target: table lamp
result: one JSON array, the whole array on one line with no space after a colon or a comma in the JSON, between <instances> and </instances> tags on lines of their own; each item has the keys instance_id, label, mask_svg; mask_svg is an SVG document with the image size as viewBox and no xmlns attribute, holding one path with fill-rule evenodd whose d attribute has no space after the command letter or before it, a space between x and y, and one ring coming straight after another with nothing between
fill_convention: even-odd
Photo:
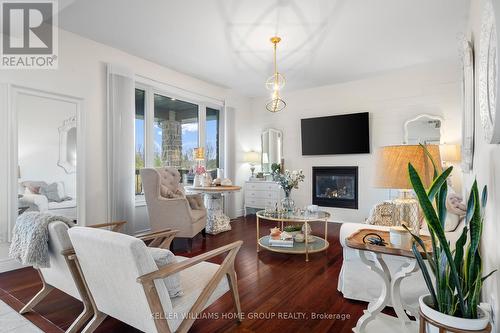
<instances>
[{"instance_id":1,"label":"table lamp","mask_svg":"<svg viewBox=\"0 0 500 333\"><path fill-rule=\"evenodd\" d=\"M394 146L386 146L379 149L377 158L375 182L375 187L390 189L396 189L400 190L400 197L391 202L396 205L397 218L399 223L406 222L410 228L414 233L419 234L420 224L420 217L418 200L411 196L412 186L409 179L408 168L408 163L412 164L418 173L422 181L425 188L427 188L432 184L433 178L433 166L431 161L425 152L421 145L396 145ZM439 172L441 171L441 162L439 145L427 145L426 147L433 159Z\"/></svg>"},{"instance_id":2,"label":"table lamp","mask_svg":"<svg viewBox=\"0 0 500 333\"><path fill-rule=\"evenodd\" d=\"M203 161L205 159L205 155L204 148L202 147L197 147L199 148L194 148L193 151L194 160L199 161Z\"/></svg>"},{"instance_id":3,"label":"table lamp","mask_svg":"<svg viewBox=\"0 0 500 333\"><path fill-rule=\"evenodd\" d=\"M244 154L244 161L250 164L250 169L252 173L251 178L254 178L255 167L256 163L260 162L260 155L258 152L254 151L249 151Z\"/></svg>"},{"instance_id":4,"label":"table lamp","mask_svg":"<svg viewBox=\"0 0 500 333\"><path fill-rule=\"evenodd\" d=\"M461 146L458 144L443 144L439 147L441 155L441 159L443 163L443 167L446 167L448 164L457 163L461 161Z\"/></svg>"}]
</instances>

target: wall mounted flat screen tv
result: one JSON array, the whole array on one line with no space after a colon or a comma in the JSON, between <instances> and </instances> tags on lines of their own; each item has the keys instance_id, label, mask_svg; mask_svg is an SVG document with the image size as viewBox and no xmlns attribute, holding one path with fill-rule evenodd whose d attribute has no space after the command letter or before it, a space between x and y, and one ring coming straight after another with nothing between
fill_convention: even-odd
<instances>
[{"instance_id":1,"label":"wall mounted flat screen tv","mask_svg":"<svg viewBox=\"0 0 500 333\"><path fill-rule=\"evenodd\" d=\"M370 153L369 126L369 112L359 113L304 119L301 119L302 155L319 155L342 154L355 154Z\"/></svg>"}]
</instances>

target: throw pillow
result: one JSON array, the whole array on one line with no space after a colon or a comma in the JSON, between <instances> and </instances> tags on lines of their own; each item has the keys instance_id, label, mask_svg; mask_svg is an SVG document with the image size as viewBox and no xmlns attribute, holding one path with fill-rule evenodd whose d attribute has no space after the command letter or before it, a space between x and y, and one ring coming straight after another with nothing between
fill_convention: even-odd
<instances>
[{"instance_id":1,"label":"throw pillow","mask_svg":"<svg viewBox=\"0 0 500 333\"><path fill-rule=\"evenodd\" d=\"M391 202L382 202L374 206L369 217L366 221L367 224L386 226L393 226L397 224L395 219L396 209L396 205Z\"/></svg>"},{"instance_id":2,"label":"throw pillow","mask_svg":"<svg viewBox=\"0 0 500 333\"><path fill-rule=\"evenodd\" d=\"M59 183L52 183L47 185L40 188L40 194L46 196L49 202L61 202L65 200L66 196L64 195L64 191L61 190L61 184Z\"/></svg>"},{"instance_id":3,"label":"throw pillow","mask_svg":"<svg viewBox=\"0 0 500 333\"><path fill-rule=\"evenodd\" d=\"M177 263L177 260L175 256L171 251L164 249L150 247L152 248L148 248L158 268L160 268L173 263ZM172 298L184 295L183 294L179 273L175 273L163 279L169 294L169 295Z\"/></svg>"},{"instance_id":4,"label":"throw pillow","mask_svg":"<svg viewBox=\"0 0 500 333\"><path fill-rule=\"evenodd\" d=\"M25 181L21 182L21 184L25 189L25 194L41 194L40 192L41 188L47 185L48 184L43 181Z\"/></svg>"}]
</instances>

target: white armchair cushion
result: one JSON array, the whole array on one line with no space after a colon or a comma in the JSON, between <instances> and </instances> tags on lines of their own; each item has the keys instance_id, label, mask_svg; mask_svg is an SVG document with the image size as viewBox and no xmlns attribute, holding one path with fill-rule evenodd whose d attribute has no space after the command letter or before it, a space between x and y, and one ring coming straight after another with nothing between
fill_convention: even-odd
<instances>
[{"instance_id":1,"label":"white armchair cushion","mask_svg":"<svg viewBox=\"0 0 500 333\"><path fill-rule=\"evenodd\" d=\"M128 324L144 332L157 332L154 322L143 287L137 282L137 278L158 269L144 242L134 237L109 231L82 227L74 227L69 230L69 235L83 272L85 279L99 311L103 312ZM172 312L172 305L165 285L162 280L156 280L155 284L163 309L167 316Z\"/></svg>"},{"instance_id":2,"label":"white armchair cushion","mask_svg":"<svg viewBox=\"0 0 500 333\"><path fill-rule=\"evenodd\" d=\"M174 254L170 250L150 247L149 250L158 268L160 268L173 263L177 263L178 261ZM175 273L168 277L163 280L167 288L170 298L177 297L183 295L183 292L181 282L180 273Z\"/></svg>"},{"instance_id":3,"label":"white armchair cushion","mask_svg":"<svg viewBox=\"0 0 500 333\"><path fill-rule=\"evenodd\" d=\"M49 238L48 245L50 260L50 268L40 268L40 272L44 278L45 282L77 299L81 299L80 295L77 289L65 259L61 252L72 248L72 246L68 233L69 228L67 224L56 220L48 225Z\"/></svg>"},{"instance_id":4,"label":"white armchair cushion","mask_svg":"<svg viewBox=\"0 0 500 333\"><path fill-rule=\"evenodd\" d=\"M219 265L207 262L202 262L194 266L180 272L184 292L183 296L171 299L174 315L172 320L169 324L172 329L176 330L204 289L216 272L220 266ZM205 308L207 307L223 295L230 290L227 277L224 277L218 285L216 289L207 302ZM176 257L180 260L186 259L181 257Z\"/></svg>"}]
</instances>

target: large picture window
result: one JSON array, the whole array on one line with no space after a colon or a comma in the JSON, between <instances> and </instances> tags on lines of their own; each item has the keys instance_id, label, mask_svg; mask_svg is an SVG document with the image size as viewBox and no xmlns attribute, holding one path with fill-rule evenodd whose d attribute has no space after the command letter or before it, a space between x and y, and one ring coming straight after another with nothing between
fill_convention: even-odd
<instances>
[{"instance_id":1,"label":"large picture window","mask_svg":"<svg viewBox=\"0 0 500 333\"><path fill-rule=\"evenodd\" d=\"M152 88L146 87L136 88L135 99L136 108L135 131L135 139L136 195L143 195L142 186L140 178L140 169L146 167L174 166L178 169L188 183L192 182L193 177L192 170L196 163L193 153L195 148L201 147L205 148L205 166L214 178L220 163L220 125L221 109L216 107L209 107L205 104L175 98L166 93L159 92Z\"/></svg>"},{"instance_id":2,"label":"large picture window","mask_svg":"<svg viewBox=\"0 0 500 333\"><path fill-rule=\"evenodd\" d=\"M135 191L136 195L140 195L143 193L142 186L139 173L140 169L145 167L145 91L140 89L136 89L135 92Z\"/></svg>"}]
</instances>

